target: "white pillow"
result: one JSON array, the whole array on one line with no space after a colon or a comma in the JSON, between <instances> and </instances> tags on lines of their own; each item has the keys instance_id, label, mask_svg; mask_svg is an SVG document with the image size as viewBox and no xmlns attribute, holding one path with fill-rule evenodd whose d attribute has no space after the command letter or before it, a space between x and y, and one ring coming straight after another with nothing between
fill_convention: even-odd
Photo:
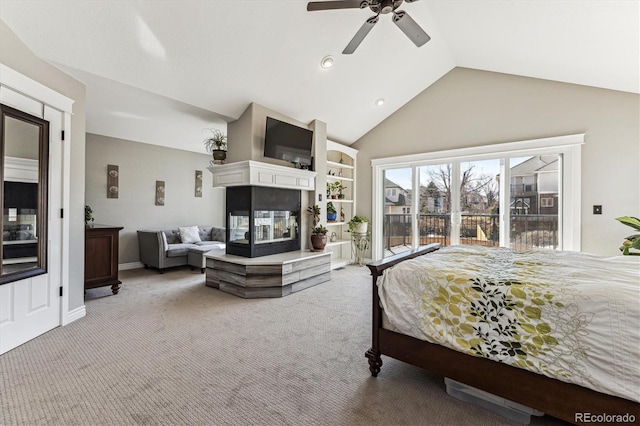
<instances>
[{"instance_id":1,"label":"white pillow","mask_svg":"<svg viewBox=\"0 0 640 426\"><path fill-rule=\"evenodd\" d=\"M180 236L182 243L195 243L201 241L199 234L199 230L197 226L191 226L189 227L179 227Z\"/></svg>"}]
</instances>

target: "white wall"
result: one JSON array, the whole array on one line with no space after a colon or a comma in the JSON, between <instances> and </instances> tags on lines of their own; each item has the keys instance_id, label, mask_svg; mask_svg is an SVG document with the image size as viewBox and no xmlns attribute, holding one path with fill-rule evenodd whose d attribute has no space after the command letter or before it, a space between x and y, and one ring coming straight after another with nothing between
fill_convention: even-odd
<instances>
[{"instance_id":1,"label":"white wall","mask_svg":"<svg viewBox=\"0 0 640 426\"><path fill-rule=\"evenodd\" d=\"M358 214L371 216L371 159L571 134L586 133L582 153L582 250L603 255L617 255L621 240L632 231L613 219L625 215L640 216L640 96L635 94L463 68L455 68L357 141L353 146L360 150L358 176ZM592 205L603 205L603 215L592 215Z\"/></svg>"},{"instance_id":2,"label":"white wall","mask_svg":"<svg viewBox=\"0 0 640 426\"><path fill-rule=\"evenodd\" d=\"M94 213L95 223L125 227L120 233L120 264L139 262L137 230L153 228L166 228L195 225L216 226L225 226L224 214L225 192L224 188L212 188L212 175L206 168L212 158L210 154L202 154L92 134L87 134L86 151L86 204L90 205ZM107 197L107 165L119 165L119 193L117 199ZM155 206L155 184L157 180L165 181L165 206ZM202 197L194 197L195 170L203 171Z\"/></svg>"}]
</instances>

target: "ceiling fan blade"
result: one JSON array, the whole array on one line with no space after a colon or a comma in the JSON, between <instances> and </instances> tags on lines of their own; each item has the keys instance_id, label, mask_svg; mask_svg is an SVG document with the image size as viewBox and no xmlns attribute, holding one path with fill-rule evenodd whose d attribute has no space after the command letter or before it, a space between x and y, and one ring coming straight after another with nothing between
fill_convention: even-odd
<instances>
[{"instance_id":1,"label":"ceiling fan blade","mask_svg":"<svg viewBox=\"0 0 640 426\"><path fill-rule=\"evenodd\" d=\"M316 1L308 2L307 7L307 11L329 10L336 9L359 8L363 8L368 7L368 2L365 0L338 0L334 1Z\"/></svg>"},{"instance_id":2,"label":"ceiling fan blade","mask_svg":"<svg viewBox=\"0 0 640 426\"><path fill-rule=\"evenodd\" d=\"M378 21L378 14L366 20L365 22L342 52L344 54L352 54Z\"/></svg>"},{"instance_id":3,"label":"ceiling fan blade","mask_svg":"<svg viewBox=\"0 0 640 426\"><path fill-rule=\"evenodd\" d=\"M404 11L396 11L393 17L393 21L414 44L418 47L420 47L426 43L431 39L429 35Z\"/></svg>"},{"instance_id":4,"label":"ceiling fan blade","mask_svg":"<svg viewBox=\"0 0 640 426\"><path fill-rule=\"evenodd\" d=\"M419 0L403 0L407 3L411 3Z\"/></svg>"}]
</instances>

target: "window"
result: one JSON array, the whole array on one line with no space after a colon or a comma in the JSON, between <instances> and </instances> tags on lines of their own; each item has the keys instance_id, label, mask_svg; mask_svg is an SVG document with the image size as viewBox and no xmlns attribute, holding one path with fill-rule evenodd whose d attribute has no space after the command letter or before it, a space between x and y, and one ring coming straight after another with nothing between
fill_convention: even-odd
<instances>
[{"instance_id":1,"label":"window","mask_svg":"<svg viewBox=\"0 0 640 426\"><path fill-rule=\"evenodd\" d=\"M554 207L554 199L549 197L543 197L545 198L541 198L541 207L546 208L550 208Z\"/></svg>"},{"instance_id":2,"label":"window","mask_svg":"<svg viewBox=\"0 0 640 426\"><path fill-rule=\"evenodd\" d=\"M521 249L536 247L565 250L580 250L580 150L584 140L584 134L565 136L390 158L373 160L373 210L372 256L376 259L432 242L448 245L469 244L510 247ZM395 225L401 218L392 218L388 201L379 196L385 193L382 182L389 186L389 181L396 183L407 195L406 204L411 204L402 213L415 212L415 216Z\"/></svg>"}]
</instances>

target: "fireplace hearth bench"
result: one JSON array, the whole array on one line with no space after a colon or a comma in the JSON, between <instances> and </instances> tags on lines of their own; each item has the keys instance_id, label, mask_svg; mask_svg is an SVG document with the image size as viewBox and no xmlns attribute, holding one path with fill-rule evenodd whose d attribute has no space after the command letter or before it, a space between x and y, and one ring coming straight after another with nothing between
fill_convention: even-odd
<instances>
[{"instance_id":1,"label":"fireplace hearth bench","mask_svg":"<svg viewBox=\"0 0 640 426\"><path fill-rule=\"evenodd\" d=\"M254 258L211 252L205 254L206 264L206 285L243 298L257 298L282 297L327 281L331 280L331 252L293 251Z\"/></svg>"}]
</instances>

